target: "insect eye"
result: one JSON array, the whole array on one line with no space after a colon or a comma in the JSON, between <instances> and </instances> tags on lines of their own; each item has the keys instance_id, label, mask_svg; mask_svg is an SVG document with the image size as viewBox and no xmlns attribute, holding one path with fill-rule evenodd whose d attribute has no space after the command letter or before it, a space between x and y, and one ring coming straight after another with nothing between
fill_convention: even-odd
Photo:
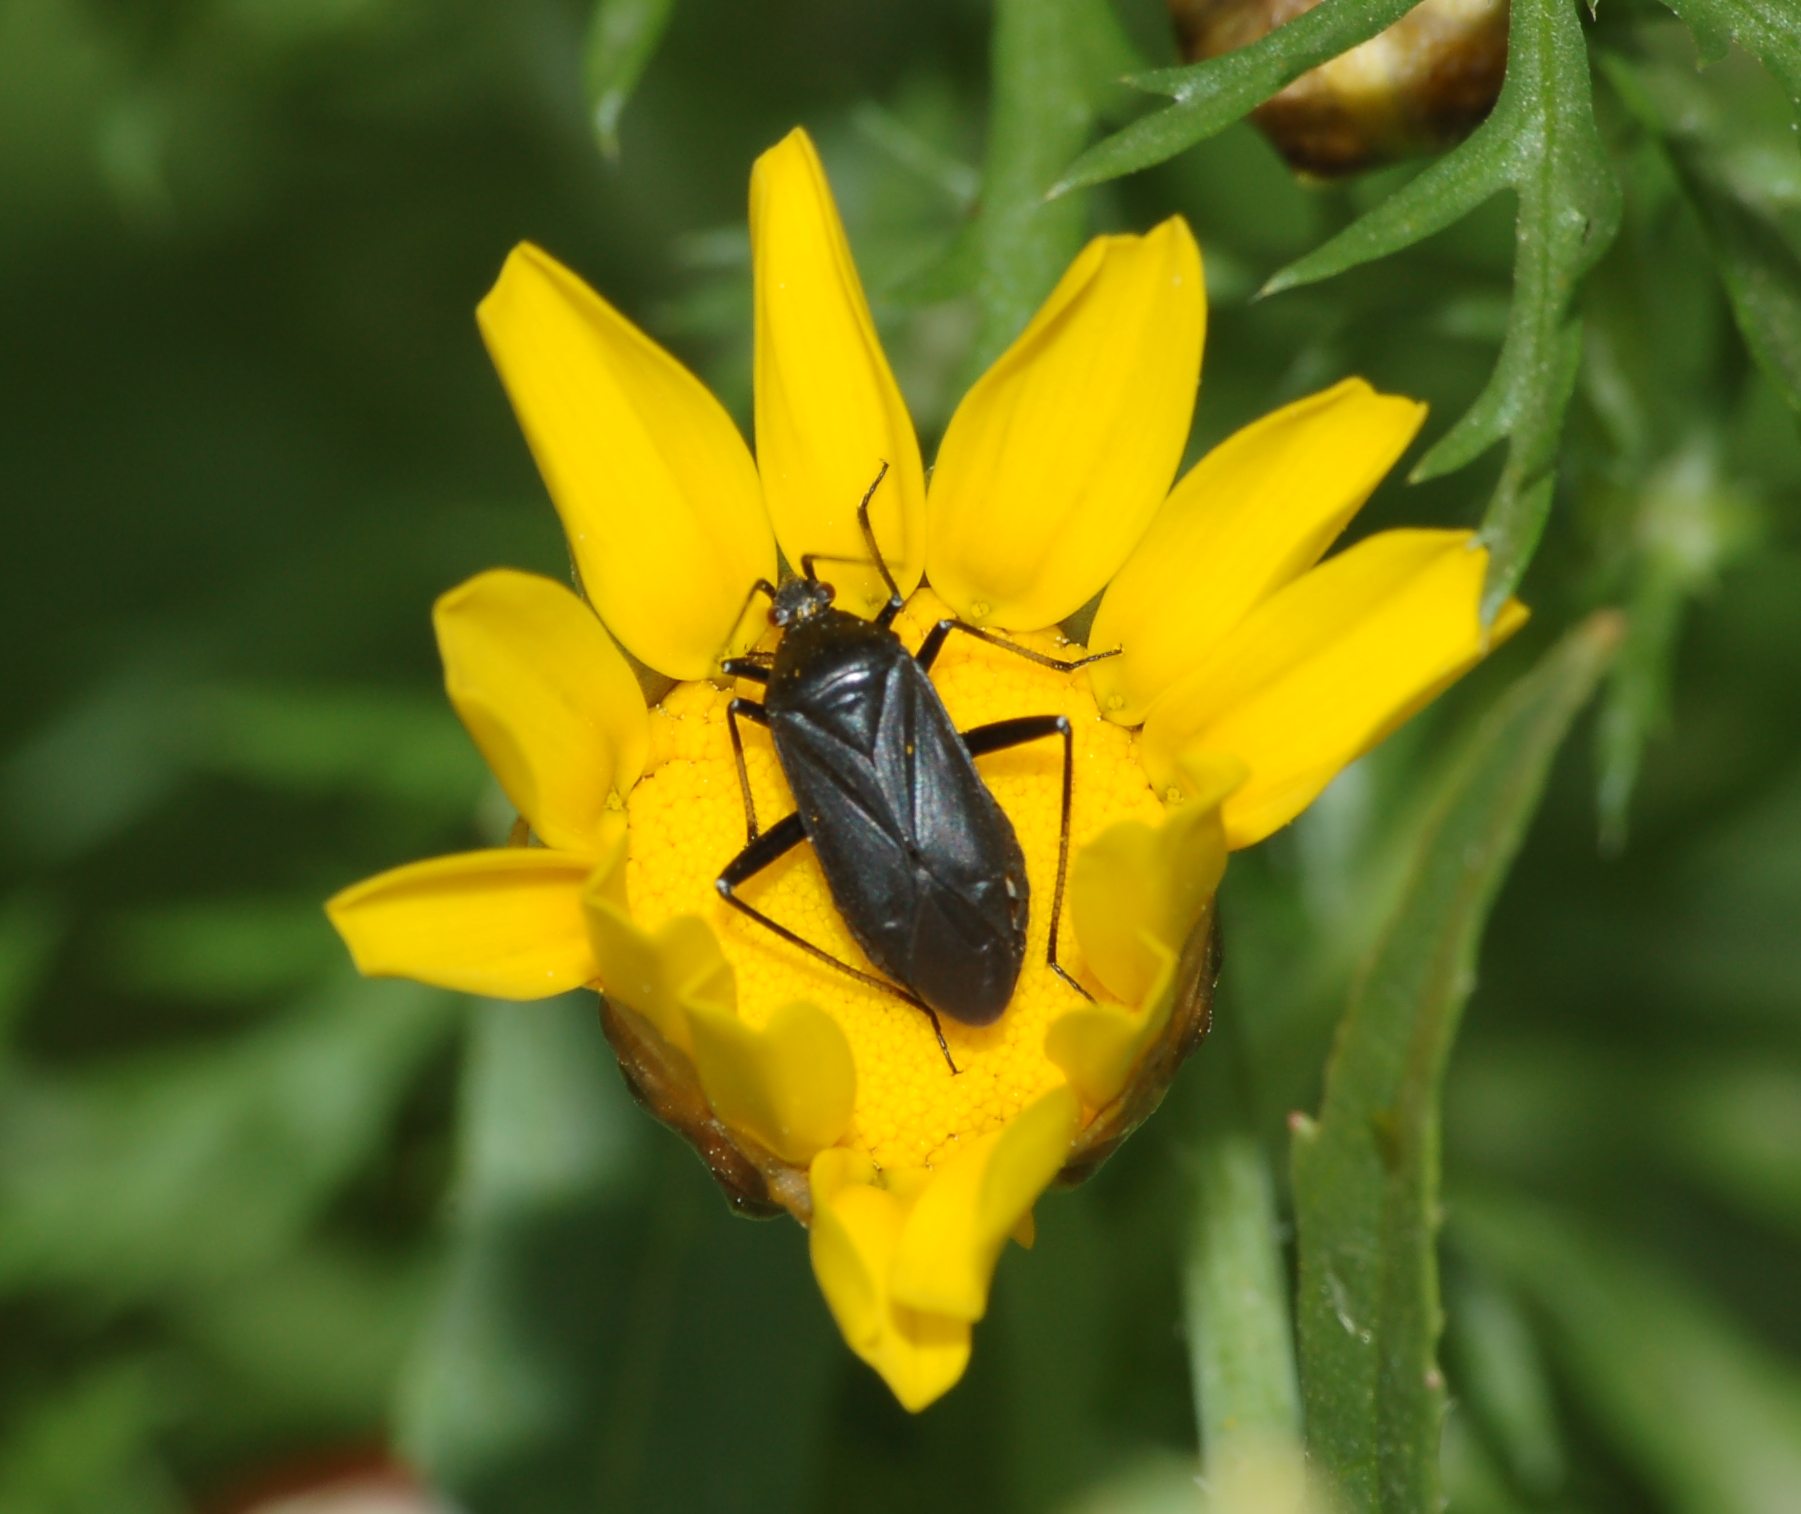
<instances>
[{"instance_id":1,"label":"insect eye","mask_svg":"<svg viewBox=\"0 0 1801 1514\"><path fill-rule=\"evenodd\" d=\"M835 597L835 586L829 582L821 581L817 586L819 594L824 601L831 602Z\"/></svg>"}]
</instances>

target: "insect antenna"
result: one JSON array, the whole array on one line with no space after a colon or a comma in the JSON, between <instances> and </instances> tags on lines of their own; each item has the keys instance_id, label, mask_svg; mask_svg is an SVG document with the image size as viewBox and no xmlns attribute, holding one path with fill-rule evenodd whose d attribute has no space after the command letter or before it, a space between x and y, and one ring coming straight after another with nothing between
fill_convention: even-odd
<instances>
[{"instance_id":1,"label":"insect antenna","mask_svg":"<svg viewBox=\"0 0 1801 1514\"><path fill-rule=\"evenodd\" d=\"M878 625L887 627L904 606L904 598L883 554L873 529L870 512L873 497L889 471L891 465L883 459L875 478L862 496L856 512L860 533L869 554L862 558L833 554L816 553L804 554L800 560L804 575L811 581L817 581L816 564L822 561L874 566L889 594L889 599L875 619Z\"/></svg>"}]
</instances>

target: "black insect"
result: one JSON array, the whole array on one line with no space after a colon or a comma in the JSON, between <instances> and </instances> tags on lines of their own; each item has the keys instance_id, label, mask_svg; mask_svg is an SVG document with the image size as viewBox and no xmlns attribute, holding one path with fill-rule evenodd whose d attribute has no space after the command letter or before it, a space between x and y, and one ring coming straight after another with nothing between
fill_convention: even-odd
<instances>
[{"instance_id":1,"label":"black insect","mask_svg":"<svg viewBox=\"0 0 1801 1514\"><path fill-rule=\"evenodd\" d=\"M776 586L759 579L747 600L767 595L770 621L784 633L775 651L725 660L725 673L767 686L763 704L737 697L727 708L746 815L747 844L716 879L723 899L782 938L866 984L895 995L928 1014L946 1060L956 1072L937 1017L941 1013L968 1025L987 1025L1000 1015L1012 995L1024 958L1030 891L1024 861L1012 824L989 792L973 762L982 755L1055 735L1063 741L1061 829L1049 935L1048 965L1086 998L1088 994L1057 960L1060 914L1068 858L1073 748L1071 724L1065 715L1021 716L958 732L927 673L951 632L960 631L1045 666L1069 672L1112 652L1059 661L952 618L938 621L914 655L890 628L904 601L873 534L868 507L887 470L885 463L857 509L860 533L891 597L871 622L834 607L834 588L816 576L817 553L801 557L802 576ZM832 896L851 933L883 978L839 959L744 901L735 890L805 840L813 845ZM798 811L760 833L738 723L742 717L768 728Z\"/></svg>"}]
</instances>

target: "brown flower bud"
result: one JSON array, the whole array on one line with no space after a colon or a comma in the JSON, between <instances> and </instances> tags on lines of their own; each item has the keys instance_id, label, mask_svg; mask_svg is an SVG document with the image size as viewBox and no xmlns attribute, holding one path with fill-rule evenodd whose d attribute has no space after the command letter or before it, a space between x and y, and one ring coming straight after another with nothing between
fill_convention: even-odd
<instances>
[{"instance_id":1,"label":"brown flower bud","mask_svg":"<svg viewBox=\"0 0 1801 1514\"><path fill-rule=\"evenodd\" d=\"M1375 37L1299 77L1253 112L1251 118L1295 170L1319 176L1341 176L1416 155L1439 151L1462 139L1487 116L1499 94L1506 64L1508 16L1507 0L1426 0ZM1319 0L1168 0L1185 56L1193 60L1215 57L1247 45L1313 7Z\"/></svg>"}]
</instances>

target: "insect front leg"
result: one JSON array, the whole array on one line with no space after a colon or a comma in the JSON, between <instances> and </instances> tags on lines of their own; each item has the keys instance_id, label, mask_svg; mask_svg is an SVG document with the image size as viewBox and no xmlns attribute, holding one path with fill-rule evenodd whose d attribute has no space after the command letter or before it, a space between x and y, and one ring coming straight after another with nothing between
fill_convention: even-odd
<instances>
[{"instance_id":1,"label":"insect front leg","mask_svg":"<svg viewBox=\"0 0 1801 1514\"><path fill-rule=\"evenodd\" d=\"M1047 951L1047 964L1061 979L1088 1000L1094 997L1058 960L1059 929L1068 864L1073 786L1073 729L1068 717L1061 715L1018 717L986 724L960 734L972 758L1055 735L1062 738L1063 752L1059 845ZM961 625L957 622L943 622L939 627Z\"/></svg>"},{"instance_id":2,"label":"insect front leg","mask_svg":"<svg viewBox=\"0 0 1801 1514\"><path fill-rule=\"evenodd\" d=\"M988 644L1005 649L1035 664L1061 672L1071 672L1095 662L1119 655L1119 648L1088 654L1076 659L1059 659L1022 646L999 634L954 618L947 618L936 623L920 646L915 658L922 668L929 670L952 631L959 631Z\"/></svg>"},{"instance_id":3,"label":"insect front leg","mask_svg":"<svg viewBox=\"0 0 1801 1514\"><path fill-rule=\"evenodd\" d=\"M722 660L720 670L723 676L765 684L769 683L774 655L773 651L751 651L739 656Z\"/></svg>"},{"instance_id":4,"label":"insect front leg","mask_svg":"<svg viewBox=\"0 0 1801 1514\"><path fill-rule=\"evenodd\" d=\"M949 1051L937 1014L916 996L894 984L845 962L759 910L736 894L736 889L776 862L807 838L800 816L793 813L761 835L754 834L716 879L716 890L729 905L803 952L872 988L903 1000L928 1015L943 1056L954 1076L958 1071Z\"/></svg>"},{"instance_id":5,"label":"insect front leg","mask_svg":"<svg viewBox=\"0 0 1801 1514\"><path fill-rule=\"evenodd\" d=\"M762 705L740 697L732 699L727 707L727 720L746 819L747 831L747 844L758 840L759 830L738 721L741 717L768 728L769 718ZM746 676L740 672L734 676Z\"/></svg>"}]
</instances>

